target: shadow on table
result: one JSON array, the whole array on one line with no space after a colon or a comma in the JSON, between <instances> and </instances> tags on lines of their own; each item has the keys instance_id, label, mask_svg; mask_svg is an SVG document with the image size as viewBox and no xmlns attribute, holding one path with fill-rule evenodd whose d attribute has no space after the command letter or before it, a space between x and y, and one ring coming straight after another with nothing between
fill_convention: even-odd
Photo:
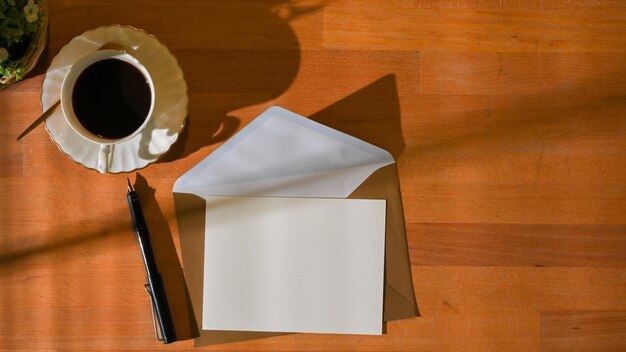
<instances>
[{"instance_id":1,"label":"shadow on table","mask_svg":"<svg viewBox=\"0 0 626 352\"><path fill-rule=\"evenodd\" d=\"M155 197L155 189L150 186L144 177L137 173L134 187L139 196L146 222L149 224L150 238L158 269L162 277L175 329L177 340L185 340L194 337L194 328L191 324L193 314L191 312L187 288L185 284L183 273L172 237L168 222L160 208ZM149 303L147 296L145 300Z\"/></svg>"},{"instance_id":2,"label":"shadow on table","mask_svg":"<svg viewBox=\"0 0 626 352\"><path fill-rule=\"evenodd\" d=\"M397 160L404 150L405 145L401 127L401 113L395 75L391 74L385 76L316 113L310 116L311 119L377 146L388 151Z\"/></svg>"},{"instance_id":3,"label":"shadow on table","mask_svg":"<svg viewBox=\"0 0 626 352\"><path fill-rule=\"evenodd\" d=\"M183 70L189 89L189 112L185 128L172 148L159 162L170 162L187 156L203 147L226 140L240 128L240 121L228 113L245 107L269 101L279 96L290 87L297 74L300 62L300 51L297 37L287 21L276 14L273 7L281 5L285 1L268 1L235 7L231 1L222 1L223 11L205 11L207 30L202 33L188 33L188 35L202 35L211 46L201 50L173 50ZM251 35L246 36L242 35L242 28Z\"/></svg>"}]
</instances>

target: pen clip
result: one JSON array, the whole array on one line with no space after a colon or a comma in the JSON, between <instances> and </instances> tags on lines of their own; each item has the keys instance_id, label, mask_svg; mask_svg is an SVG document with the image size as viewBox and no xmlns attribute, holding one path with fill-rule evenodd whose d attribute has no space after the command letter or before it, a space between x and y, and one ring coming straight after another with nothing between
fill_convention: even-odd
<instances>
[{"instance_id":1,"label":"pen clip","mask_svg":"<svg viewBox=\"0 0 626 352\"><path fill-rule=\"evenodd\" d=\"M154 328L155 336L158 341L163 341L162 333L161 335L160 333L160 329L157 327L156 312L155 300L153 295L148 284L145 284L144 287L150 298L152 310L153 324Z\"/></svg>"}]
</instances>

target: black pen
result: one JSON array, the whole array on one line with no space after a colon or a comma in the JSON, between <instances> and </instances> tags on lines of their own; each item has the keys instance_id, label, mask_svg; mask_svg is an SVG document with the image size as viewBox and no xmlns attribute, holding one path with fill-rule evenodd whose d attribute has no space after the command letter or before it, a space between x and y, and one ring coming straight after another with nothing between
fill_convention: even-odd
<instances>
[{"instance_id":1,"label":"black pen","mask_svg":"<svg viewBox=\"0 0 626 352\"><path fill-rule=\"evenodd\" d=\"M162 279L157 269L156 263L150 242L150 239L147 226L143 215L138 197L131 184L128 178L128 189L127 198L137 238L145 266L147 277L147 281L145 288L151 298L153 313L161 333L161 338L159 338L155 325L155 332L158 340L162 340L166 344L176 341L176 337L174 327L169 308L166 294Z\"/></svg>"}]
</instances>

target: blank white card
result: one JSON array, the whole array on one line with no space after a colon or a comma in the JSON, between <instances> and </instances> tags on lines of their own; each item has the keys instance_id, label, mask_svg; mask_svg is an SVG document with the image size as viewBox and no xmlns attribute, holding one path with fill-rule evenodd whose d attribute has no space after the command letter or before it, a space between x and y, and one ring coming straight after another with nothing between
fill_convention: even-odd
<instances>
[{"instance_id":1,"label":"blank white card","mask_svg":"<svg viewBox=\"0 0 626 352\"><path fill-rule=\"evenodd\" d=\"M333 333L378 335L382 333L382 319L384 272L384 249L386 200L379 200L207 196L202 329L210 330Z\"/></svg>"}]
</instances>

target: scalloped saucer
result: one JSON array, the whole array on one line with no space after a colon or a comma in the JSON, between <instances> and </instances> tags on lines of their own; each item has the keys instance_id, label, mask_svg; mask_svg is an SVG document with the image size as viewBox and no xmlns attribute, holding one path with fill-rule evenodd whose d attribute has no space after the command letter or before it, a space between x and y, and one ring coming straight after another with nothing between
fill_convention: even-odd
<instances>
[{"instance_id":1,"label":"scalloped saucer","mask_svg":"<svg viewBox=\"0 0 626 352\"><path fill-rule=\"evenodd\" d=\"M188 108L187 86L182 71L175 58L164 45L153 36L144 31L132 27L115 25L93 29L74 38L62 48L52 61L44 79L41 100L43 111L59 100L61 85L64 78L71 65L87 53L95 51L106 42L112 42L124 46L128 53L135 57L146 67L154 81L155 91L155 105L153 115L145 129L135 137L115 146L110 157L109 173L129 172L146 167L168 151L184 127ZM99 145L82 138L67 124L61 108L47 119L45 124L49 134L60 150L73 160L91 169L97 170L97 162Z\"/></svg>"}]
</instances>

